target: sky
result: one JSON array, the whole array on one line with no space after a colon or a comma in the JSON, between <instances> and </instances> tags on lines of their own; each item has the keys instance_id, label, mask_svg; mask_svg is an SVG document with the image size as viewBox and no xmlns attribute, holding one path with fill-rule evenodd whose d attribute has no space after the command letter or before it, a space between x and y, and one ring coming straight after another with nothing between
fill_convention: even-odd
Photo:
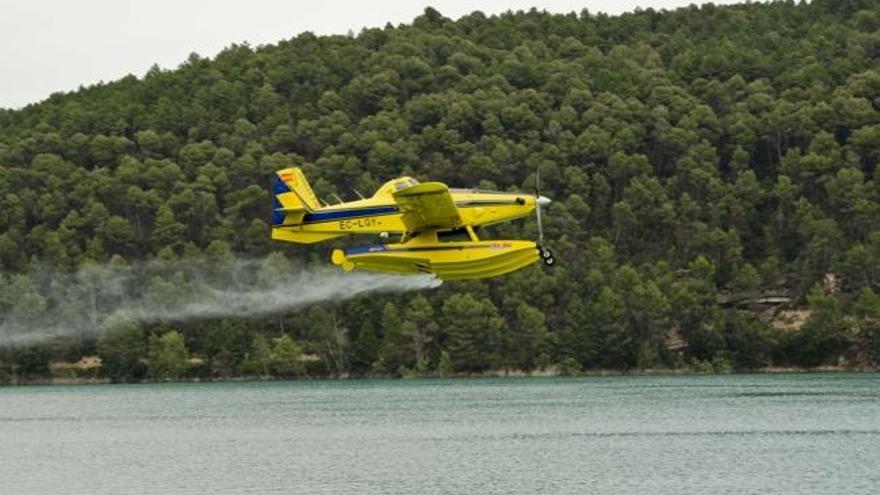
<instances>
[{"instance_id":1,"label":"sky","mask_svg":"<svg viewBox=\"0 0 880 495\"><path fill-rule=\"evenodd\" d=\"M455 19L477 10L489 15L511 10L527 10L533 7L555 13L579 12L585 8L592 12L603 12L614 15L638 8L673 9L703 0L432 0L375 0L365 1L311 0L0 0L0 108L18 108L44 99L54 92L76 90L79 86L115 80L131 73L141 78L153 64L165 69L176 68L191 53L212 57L230 44L247 42L252 46L274 43L306 31L318 34L344 34L351 30L356 33L364 27L382 27L388 22L394 24L409 23L430 5L447 17ZM715 4L740 3L736 0L714 0Z\"/></svg>"}]
</instances>

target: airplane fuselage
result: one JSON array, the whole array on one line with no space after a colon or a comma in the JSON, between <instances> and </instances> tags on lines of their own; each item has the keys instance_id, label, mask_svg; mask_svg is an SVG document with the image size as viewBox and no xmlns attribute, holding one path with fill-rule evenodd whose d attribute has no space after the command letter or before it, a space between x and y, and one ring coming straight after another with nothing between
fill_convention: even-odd
<instances>
[{"instance_id":1,"label":"airplane fuselage","mask_svg":"<svg viewBox=\"0 0 880 495\"><path fill-rule=\"evenodd\" d=\"M305 214L300 222L292 225L280 225L275 237L282 241L286 235L295 235L299 242L312 238L314 243L344 234L402 234L408 231L403 219L402 212L389 191L384 186L373 197L324 207ZM454 229L468 225L473 227L484 226L525 217L532 213L539 198L529 194L511 193L470 189L451 189L448 190L458 211L460 222Z\"/></svg>"}]
</instances>

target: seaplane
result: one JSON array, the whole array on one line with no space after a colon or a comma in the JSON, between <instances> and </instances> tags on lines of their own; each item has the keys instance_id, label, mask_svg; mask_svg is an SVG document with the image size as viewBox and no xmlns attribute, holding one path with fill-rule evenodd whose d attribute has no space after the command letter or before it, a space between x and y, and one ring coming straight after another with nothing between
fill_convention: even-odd
<instances>
[{"instance_id":1,"label":"seaplane","mask_svg":"<svg viewBox=\"0 0 880 495\"><path fill-rule=\"evenodd\" d=\"M525 194L450 187L440 182L420 182L411 177L400 177L387 181L371 197L330 205L319 200L299 166L276 171L272 177L273 202L271 236L273 240L302 244L313 244L354 234L379 236L379 242L345 249L333 249L330 261L347 271L356 270L400 274L432 273L441 280L463 280L496 277L528 266L540 260L547 266L555 265L555 258L543 241L542 209L552 202L538 192L539 175L536 171L536 185L534 194ZM532 211L536 212L538 240L481 240L477 233L481 227L529 216Z\"/></svg>"}]
</instances>

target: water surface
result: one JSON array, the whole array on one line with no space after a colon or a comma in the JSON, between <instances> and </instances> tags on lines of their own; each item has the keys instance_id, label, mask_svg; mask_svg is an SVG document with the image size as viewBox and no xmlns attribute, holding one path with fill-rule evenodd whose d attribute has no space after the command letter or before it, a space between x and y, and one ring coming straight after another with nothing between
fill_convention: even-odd
<instances>
[{"instance_id":1,"label":"water surface","mask_svg":"<svg viewBox=\"0 0 880 495\"><path fill-rule=\"evenodd\" d=\"M880 374L796 374L770 375L280 382L0 388L0 494L463 493L721 493L874 494L880 490Z\"/></svg>"}]
</instances>

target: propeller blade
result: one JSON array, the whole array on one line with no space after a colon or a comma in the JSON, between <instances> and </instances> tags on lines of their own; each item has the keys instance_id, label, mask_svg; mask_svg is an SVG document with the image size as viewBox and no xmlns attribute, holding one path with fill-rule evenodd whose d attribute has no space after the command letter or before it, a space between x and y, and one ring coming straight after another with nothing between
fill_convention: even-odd
<instances>
[{"instance_id":1,"label":"propeller blade","mask_svg":"<svg viewBox=\"0 0 880 495\"><path fill-rule=\"evenodd\" d=\"M542 206L549 204L550 200L540 195L540 166L536 164L535 183L535 207L537 224L538 234L538 244L542 244L544 236L543 234L542 211Z\"/></svg>"},{"instance_id":2,"label":"propeller blade","mask_svg":"<svg viewBox=\"0 0 880 495\"><path fill-rule=\"evenodd\" d=\"M536 166L535 190L535 194L536 198L539 197L540 193L540 170L539 166Z\"/></svg>"},{"instance_id":3,"label":"propeller blade","mask_svg":"<svg viewBox=\"0 0 880 495\"><path fill-rule=\"evenodd\" d=\"M543 242L543 237L542 214L542 210L540 202L536 200L536 213L538 233L538 240L539 244Z\"/></svg>"}]
</instances>

